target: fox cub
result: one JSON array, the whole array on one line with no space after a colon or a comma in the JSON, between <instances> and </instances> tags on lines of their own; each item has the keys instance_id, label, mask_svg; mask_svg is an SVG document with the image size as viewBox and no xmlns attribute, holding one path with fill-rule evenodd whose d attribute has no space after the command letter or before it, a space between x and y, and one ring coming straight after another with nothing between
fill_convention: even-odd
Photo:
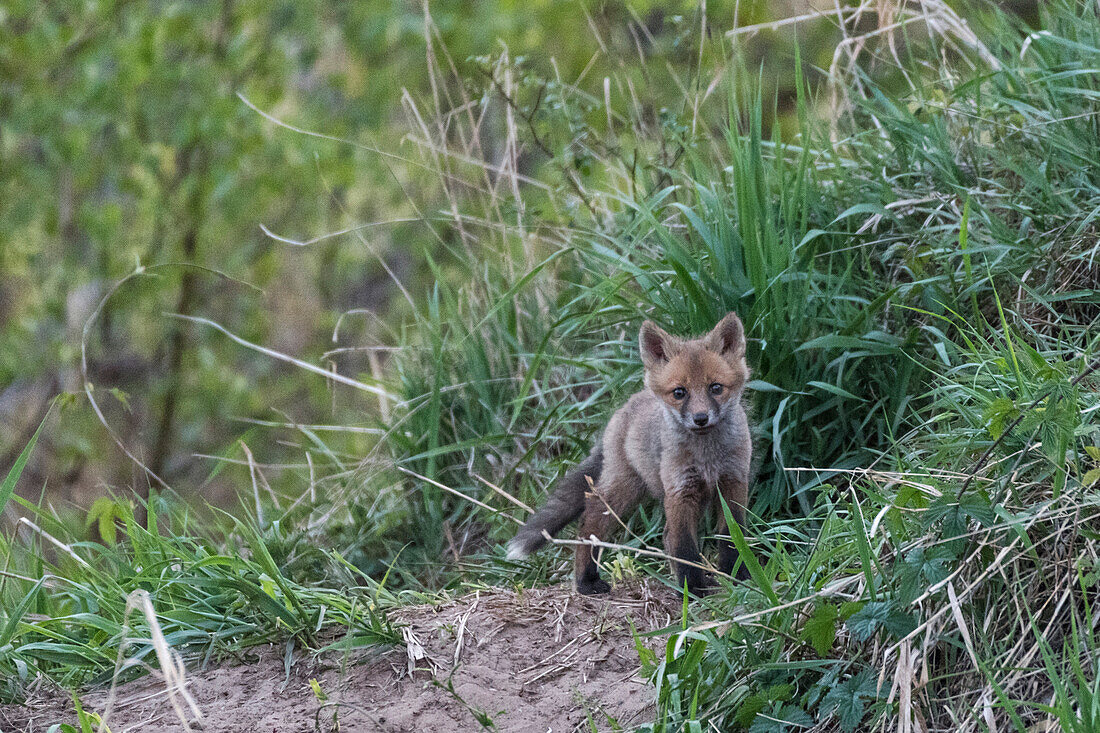
<instances>
[{"instance_id":1,"label":"fox cub","mask_svg":"<svg viewBox=\"0 0 1100 733\"><path fill-rule=\"evenodd\" d=\"M675 338L648 320L642 325L639 337L641 356L645 371L645 389L631 397L610 419L600 443L579 466L561 479L545 505L536 512L509 543L509 558L522 558L545 544L544 532L553 535L581 514L580 538L606 540L613 526L625 521L647 493L662 502L666 519L664 545L679 584L695 592L711 584L708 574L700 568L698 525L705 507L714 505L722 518L721 506L714 496L719 491L742 529L747 502L751 447L748 421L740 400L750 373L745 361L745 338L742 324L736 313L727 314L708 335L692 340ZM608 593L610 585L600 578L597 563L600 548L578 544L575 556L576 588L582 594ZM729 574L738 556L732 541L722 540L719 547L718 569ZM737 577L748 576L743 563ZM595 490L589 493L589 477Z\"/></svg>"}]
</instances>

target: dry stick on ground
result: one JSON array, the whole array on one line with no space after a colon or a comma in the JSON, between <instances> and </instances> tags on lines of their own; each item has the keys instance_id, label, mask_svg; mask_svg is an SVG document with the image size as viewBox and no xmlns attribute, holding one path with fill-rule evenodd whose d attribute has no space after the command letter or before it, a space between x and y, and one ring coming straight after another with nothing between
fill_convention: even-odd
<instances>
[{"instance_id":1,"label":"dry stick on ground","mask_svg":"<svg viewBox=\"0 0 1100 733\"><path fill-rule=\"evenodd\" d=\"M732 576L711 567L680 558L674 558L664 552L641 548L637 548L619 544L605 542L592 535L588 539L568 540L551 537L547 531L543 529L543 536L550 544L575 546L586 545L591 547L621 550L639 555L651 556L670 561L674 560L678 563L690 566L719 575L729 580L733 580Z\"/></svg>"},{"instance_id":2,"label":"dry stick on ground","mask_svg":"<svg viewBox=\"0 0 1100 733\"><path fill-rule=\"evenodd\" d=\"M641 537L635 533L631 533L626 523L615 511L604 497L596 491L595 485L591 476L586 475L585 478L589 486L590 491L586 493L586 498L588 494L593 495L600 499L606 510L618 523L621 528L628 533L633 535L647 550L656 551L658 549L644 543Z\"/></svg>"},{"instance_id":3,"label":"dry stick on ground","mask_svg":"<svg viewBox=\"0 0 1100 733\"><path fill-rule=\"evenodd\" d=\"M525 510L529 514L534 513L534 509L514 496L475 473L470 473L472 477L482 482L494 491L517 506Z\"/></svg>"}]
</instances>

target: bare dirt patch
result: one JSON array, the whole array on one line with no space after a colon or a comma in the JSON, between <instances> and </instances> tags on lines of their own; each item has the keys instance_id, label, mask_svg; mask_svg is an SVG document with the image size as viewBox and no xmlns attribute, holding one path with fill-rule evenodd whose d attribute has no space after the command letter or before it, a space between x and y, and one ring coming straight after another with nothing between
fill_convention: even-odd
<instances>
[{"instance_id":1,"label":"bare dirt patch","mask_svg":"<svg viewBox=\"0 0 1100 733\"><path fill-rule=\"evenodd\" d=\"M392 615L403 627L405 647L357 659L331 653L298 661L287 675L281 647L259 649L241 664L189 672L188 687L204 717L191 728L208 732L285 732L334 730L334 714L343 731L528 731L540 733L578 730L592 722L599 730L634 727L652 714L652 688L637 676L638 657L630 624L640 632L667 626L678 613L678 601L664 588L639 583L617 587L609 597L589 599L563 586L517 592L498 589L476 592L444 604L406 607ZM112 732L188 730L173 709L162 681L148 677L120 687L107 721ZM0 731L45 731L53 722L75 722L67 695L40 693L25 706L0 708ZM107 690L97 690L81 696L86 709L104 713L107 705ZM314 678L329 700L322 704L310 687Z\"/></svg>"}]
</instances>

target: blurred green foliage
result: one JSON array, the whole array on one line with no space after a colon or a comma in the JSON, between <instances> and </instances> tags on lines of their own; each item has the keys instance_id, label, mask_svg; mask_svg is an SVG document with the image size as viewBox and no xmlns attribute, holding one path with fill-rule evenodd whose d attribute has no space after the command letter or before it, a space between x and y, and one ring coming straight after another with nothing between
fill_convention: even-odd
<instances>
[{"instance_id":1,"label":"blurred green foliage","mask_svg":"<svg viewBox=\"0 0 1100 733\"><path fill-rule=\"evenodd\" d=\"M171 312L209 317L244 338L320 363L326 349L385 342L390 335L377 319L339 316L359 307L399 318L408 311L386 268L416 295L447 274L450 239L430 224L456 192L419 158L418 144L428 134L418 109L488 116L475 154L494 164L505 159L509 125L527 125L531 135L516 164L525 175L556 165L562 187L598 168L580 136L603 129L605 114L666 122L684 110L684 82L702 88L723 61L722 32L734 26L734 2L697 4L512 2L459 4L214 1L196 2L45 2L14 0L0 8L0 421L12 439L0 442L0 464L10 465L52 392L78 390L81 333L111 286L141 266L156 272L132 279L107 301L88 331L89 377L119 438L173 485L201 486L220 503L234 490L192 453L241 455L234 440L256 437L230 418L357 424L375 408L369 400L332 400L319 379L311 382L206 330L164 317ZM142 488L149 480L134 472L86 408L69 409L23 481L24 491L49 479L54 491L88 504L103 484ZM757 59L782 106L792 99L792 38L765 38ZM817 49L826 65L836 30L823 22L806 26L803 47ZM740 3L740 24L776 18L800 5ZM350 349L323 360L354 376L372 371L364 354ZM508 118L499 98L504 65L514 72L517 118ZM284 237L304 240L356 226L361 229L301 248L265 236L260 225ZM276 441L267 440L261 460L275 462L287 456ZM257 110L319 135L302 134L280 126ZM362 453L364 442L351 436L339 448Z\"/></svg>"}]
</instances>

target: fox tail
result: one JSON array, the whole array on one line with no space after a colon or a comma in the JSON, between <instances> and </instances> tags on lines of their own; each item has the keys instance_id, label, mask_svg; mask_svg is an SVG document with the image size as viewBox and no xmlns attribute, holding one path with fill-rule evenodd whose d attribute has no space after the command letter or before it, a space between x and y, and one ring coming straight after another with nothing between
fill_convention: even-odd
<instances>
[{"instance_id":1,"label":"fox tail","mask_svg":"<svg viewBox=\"0 0 1100 733\"><path fill-rule=\"evenodd\" d=\"M596 448L585 460L559 480L547 502L532 515L508 544L508 559L523 559L546 543L545 532L553 536L582 513L585 505L585 495L589 488L588 477L595 483L599 479L603 464L602 446L598 444Z\"/></svg>"}]
</instances>

